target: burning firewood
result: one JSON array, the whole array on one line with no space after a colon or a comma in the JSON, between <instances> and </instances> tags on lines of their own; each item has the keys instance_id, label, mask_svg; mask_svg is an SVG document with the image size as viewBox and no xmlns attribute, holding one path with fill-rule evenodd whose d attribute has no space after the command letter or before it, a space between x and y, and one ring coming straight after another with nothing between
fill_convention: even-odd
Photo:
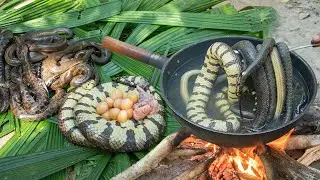
<instances>
[{"instance_id":1,"label":"burning firewood","mask_svg":"<svg viewBox=\"0 0 320 180\"><path fill-rule=\"evenodd\" d=\"M167 137L142 159L132 166L112 179L127 179L131 180L136 179L146 180L159 179L167 179L182 180L186 179L195 180L204 180L208 179L221 180L259 180L295 179L320 179L320 172L308 167L313 161L320 159L320 145L316 147L308 149L304 155L297 161L288 156L284 150L293 149L303 149L320 144L320 135L292 135L294 128L290 132L278 139L265 145L260 145L256 147L238 148L234 148L220 147L214 144L207 142L185 132L180 132L172 134Z\"/></svg>"},{"instance_id":2,"label":"burning firewood","mask_svg":"<svg viewBox=\"0 0 320 180\"><path fill-rule=\"evenodd\" d=\"M223 154L223 155L217 158L210 166L208 170L208 172L211 178L215 180L216 179L236 180L239 180L239 178L229 158L228 154Z\"/></svg>"},{"instance_id":3,"label":"burning firewood","mask_svg":"<svg viewBox=\"0 0 320 180\"><path fill-rule=\"evenodd\" d=\"M202 162L201 162L195 167L186 171L174 179L175 180L193 179L208 169L209 165L217 158L220 153L220 149L219 151L215 152L211 157Z\"/></svg>"}]
</instances>

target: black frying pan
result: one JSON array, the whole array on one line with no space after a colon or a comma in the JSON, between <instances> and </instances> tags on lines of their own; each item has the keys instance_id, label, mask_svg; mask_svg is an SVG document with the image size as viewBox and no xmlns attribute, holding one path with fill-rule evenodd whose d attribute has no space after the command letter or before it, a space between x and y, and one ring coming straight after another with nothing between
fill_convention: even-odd
<instances>
[{"instance_id":1,"label":"black frying pan","mask_svg":"<svg viewBox=\"0 0 320 180\"><path fill-rule=\"evenodd\" d=\"M264 41L257 38L241 36L228 36L226 37L219 37L194 44L179 51L169 58L157 55L142 49L106 36L102 43L102 47L108 49L113 52L125 55L153 66L162 70L161 77L161 90L165 101L174 113L176 119L189 131L196 136L209 142L225 146L239 147L256 145L258 143L268 143L280 137L288 132L294 127L296 123L308 110L310 105L314 100L317 92L316 79L314 73L309 65L300 56L293 52L291 53L294 77L299 76L305 83L305 90L308 95L302 112L291 120L289 123L276 125L276 126L267 128L259 132L247 133L239 133L221 132L201 127L195 123L188 120L181 110L181 97L174 96L168 93L169 88L172 88L172 84L176 79L181 77L183 73L177 73L179 69L186 69L185 72L195 68L190 66L190 62L198 68L202 66L207 49L215 42L223 42L232 47L237 42L243 40L248 40L255 45L260 44ZM175 90L179 92L179 88ZM180 101L176 99L180 97Z\"/></svg>"}]
</instances>

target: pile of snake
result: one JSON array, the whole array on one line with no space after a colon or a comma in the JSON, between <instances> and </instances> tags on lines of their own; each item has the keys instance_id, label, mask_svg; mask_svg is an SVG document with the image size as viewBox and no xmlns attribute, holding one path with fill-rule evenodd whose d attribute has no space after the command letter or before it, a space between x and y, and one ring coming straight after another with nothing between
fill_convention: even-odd
<instances>
[{"instance_id":1,"label":"pile of snake","mask_svg":"<svg viewBox=\"0 0 320 180\"><path fill-rule=\"evenodd\" d=\"M75 88L93 79L99 81L98 75L94 69L94 63L99 64L103 64L107 63L112 53L106 49L102 49L99 43L93 41L72 39L74 35L71 29L61 27L53 29L28 32L24 34L16 35L7 30L0 32L0 99L2 103L0 106L0 113L5 112L10 108L15 116L20 119L27 121L40 121L58 112L62 104L67 93L65 89L68 87Z\"/></svg>"},{"instance_id":2,"label":"pile of snake","mask_svg":"<svg viewBox=\"0 0 320 180\"><path fill-rule=\"evenodd\" d=\"M255 47L250 41L240 41L231 46L221 42L216 42L211 45L208 50L201 70L192 70L185 73L181 78L180 89L180 93L187 106L187 118L203 127L218 131L229 132L238 132L259 131L268 123L274 123L276 122L287 123L292 119L293 113L293 87L292 83L293 73L290 52L286 44L282 42L276 43L274 39L268 38ZM251 75L255 97L255 107L252 112L245 111L241 111L242 94L247 88L246 84L247 80ZM209 99L212 95L212 91L216 84L220 83L226 79L228 83L227 88L222 88L222 92L213 95L215 107L223 115L224 119L216 119L207 115L207 108ZM194 75L197 75L190 98L188 91L188 84L189 78ZM241 126L245 121L250 122L248 126L244 127ZM224 69L225 74L218 76L221 69Z\"/></svg>"},{"instance_id":3,"label":"pile of snake","mask_svg":"<svg viewBox=\"0 0 320 180\"><path fill-rule=\"evenodd\" d=\"M62 133L72 142L79 145L91 147L97 147L112 152L134 152L150 148L155 143L159 140L165 129L164 108L163 103L160 97L156 92L154 87L150 85L145 79L139 76L123 76L115 79L115 81L101 84L96 86L95 81L90 81L77 88L68 95L59 113L59 127ZM153 96L153 98L159 103L159 110L156 114L152 114L143 119L138 121L132 118L124 123L120 123L117 121L108 121L96 112L96 105L104 99L109 96L114 89L119 89L124 92L135 91L143 91ZM142 100L140 96L138 102Z\"/></svg>"}]
</instances>

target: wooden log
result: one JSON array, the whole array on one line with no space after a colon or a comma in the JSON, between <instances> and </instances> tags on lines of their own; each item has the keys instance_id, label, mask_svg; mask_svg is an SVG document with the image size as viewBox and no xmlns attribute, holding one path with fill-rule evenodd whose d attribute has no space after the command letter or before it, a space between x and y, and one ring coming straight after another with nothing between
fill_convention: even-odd
<instances>
[{"instance_id":1,"label":"wooden log","mask_svg":"<svg viewBox=\"0 0 320 180\"><path fill-rule=\"evenodd\" d=\"M263 158L267 158L269 164L264 164L266 169L270 168L272 167L274 171L278 174L280 178L290 180L294 179L305 180L313 180L320 179L320 174L319 172L309 168L306 166L298 162L287 155L285 153L278 150L272 148L266 147L266 151L264 154L260 155L260 157L263 162Z\"/></svg>"},{"instance_id":2,"label":"wooden log","mask_svg":"<svg viewBox=\"0 0 320 180\"><path fill-rule=\"evenodd\" d=\"M257 147L257 154L259 157L264 167L266 173L265 176L267 180L275 180L279 179L277 172L274 169L272 161L272 156L270 154L270 150L268 150L268 147L262 144L258 146Z\"/></svg>"},{"instance_id":3,"label":"wooden log","mask_svg":"<svg viewBox=\"0 0 320 180\"><path fill-rule=\"evenodd\" d=\"M188 170L183 173L175 178L173 179L176 180L183 180L192 179L196 177L208 169L209 165L220 155L220 150L214 153L211 157L202 162L201 162L195 166L195 167Z\"/></svg>"},{"instance_id":4,"label":"wooden log","mask_svg":"<svg viewBox=\"0 0 320 180\"><path fill-rule=\"evenodd\" d=\"M173 160L166 162L162 161L158 164L161 164L151 171L143 175L138 178L140 180L162 180L173 179L187 171L196 167L199 162L186 159L175 159L177 160Z\"/></svg>"},{"instance_id":5,"label":"wooden log","mask_svg":"<svg viewBox=\"0 0 320 180\"><path fill-rule=\"evenodd\" d=\"M320 146L317 146L306 150L305 152L297 161L304 165L308 166L314 162L319 160L320 158Z\"/></svg>"},{"instance_id":6,"label":"wooden log","mask_svg":"<svg viewBox=\"0 0 320 180\"><path fill-rule=\"evenodd\" d=\"M113 180L124 180L122 179L130 180L134 180L145 174L158 166L159 164L166 156L168 154L183 141L186 137L190 136L189 132L184 131L180 131L169 135L165 138L152 150L145 156L126 170L112 178L110 179Z\"/></svg>"},{"instance_id":7,"label":"wooden log","mask_svg":"<svg viewBox=\"0 0 320 180\"><path fill-rule=\"evenodd\" d=\"M320 145L320 135L292 135L289 139L288 141L285 149L288 150L301 149L305 149L316 146Z\"/></svg>"},{"instance_id":8,"label":"wooden log","mask_svg":"<svg viewBox=\"0 0 320 180\"><path fill-rule=\"evenodd\" d=\"M208 152L204 149L194 148L193 149L189 148L187 149L176 149L174 150L166 156L166 159L172 160L180 158L186 158L197 155L202 154Z\"/></svg>"}]
</instances>

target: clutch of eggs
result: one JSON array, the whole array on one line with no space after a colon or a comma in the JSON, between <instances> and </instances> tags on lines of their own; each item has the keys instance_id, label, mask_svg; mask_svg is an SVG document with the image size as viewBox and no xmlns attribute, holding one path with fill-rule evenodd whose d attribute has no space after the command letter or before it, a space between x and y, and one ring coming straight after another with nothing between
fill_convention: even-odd
<instances>
[{"instance_id":1,"label":"clutch of eggs","mask_svg":"<svg viewBox=\"0 0 320 180\"><path fill-rule=\"evenodd\" d=\"M138 102L139 95L138 93L132 92L124 93L120 90L116 89L117 90L112 91L110 95L110 97L108 97L101 102L97 104L96 109L97 113L103 117L107 120L116 120L122 123L126 122L127 120L132 118L133 116L133 105Z\"/></svg>"}]
</instances>

